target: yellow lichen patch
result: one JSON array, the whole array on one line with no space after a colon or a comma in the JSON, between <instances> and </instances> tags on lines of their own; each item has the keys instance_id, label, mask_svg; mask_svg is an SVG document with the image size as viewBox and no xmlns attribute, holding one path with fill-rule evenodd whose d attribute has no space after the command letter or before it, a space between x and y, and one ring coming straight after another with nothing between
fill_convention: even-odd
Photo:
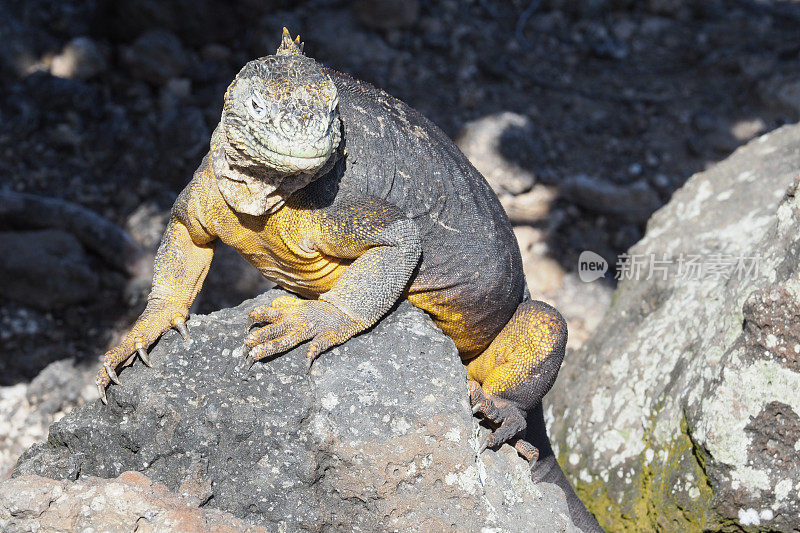
<instances>
[{"instance_id":1,"label":"yellow lichen patch","mask_svg":"<svg viewBox=\"0 0 800 533\"><path fill-rule=\"evenodd\" d=\"M624 497L619 501L609 493L609 488L599 478L592 481L573 479L577 493L603 528L609 531L633 532L654 531L677 531L696 532L717 530L742 530L716 515L712 509L713 489L704 469L705 454L693 444L688 424L685 418L681 421L681 431L668 445L661 447L651 442L649 436L645 436L645 442L652 455L653 460L647 460L645 452L641 456L641 462ZM566 464L566 452L559 455L559 463Z\"/></svg>"}]
</instances>

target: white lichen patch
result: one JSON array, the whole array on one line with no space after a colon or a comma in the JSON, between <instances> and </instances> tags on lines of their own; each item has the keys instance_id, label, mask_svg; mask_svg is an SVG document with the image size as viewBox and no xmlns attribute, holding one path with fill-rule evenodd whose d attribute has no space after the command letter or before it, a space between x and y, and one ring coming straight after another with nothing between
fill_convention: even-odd
<instances>
[{"instance_id":1,"label":"white lichen patch","mask_svg":"<svg viewBox=\"0 0 800 533\"><path fill-rule=\"evenodd\" d=\"M731 477L739 481L742 487L749 490L767 490L771 487L767 472L749 467L746 463L749 450L752 446L751 438L745 428L761 411L769 402L778 401L788 404L796 413L800 413L800 395L796 394L800 387L800 375L773 362L761 360L748 367L738 370L731 369L725 373L725 378L716 391L714 400L704 404L704 413L699 421L697 433L705 436L707 448L716 461L732 466Z\"/></svg>"},{"instance_id":2,"label":"white lichen patch","mask_svg":"<svg viewBox=\"0 0 800 533\"><path fill-rule=\"evenodd\" d=\"M776 484L774 489L775 499L778 501L784 500L789 494L792 488L792 480L787 478L780 481Z\"/></svg>"},{"instance_id":3,"label":"white lichen patch","mask_svg":"<svg viewBox=\"0 0 800 533\"><path fill-rule=\"evenodd\" d=\"M717 195L715 199L718 202L723 202L729 199L730 199L733 194L733 190L725 190Z\"/></svg>"},{"instance_id":4,"label":"white lichen patch","mask_svg":"<svg viewBox=\"0 0 800 533\"><path fill-rule=\"evenodd\" d=\"M392 420L390 425L392 430L395 435L405 435L412 426L410 422L403 417L399 417Z\"/></svg>"},{"instance_id":5,"label":"white lichen patch","mask_svg":"<svg viewBox=\"0 0 800 533\"><path fill-rule=\"evenodd\" d=\"M690 220L699 216L704 210L705 206L705 202L714 192L711 184L707 181L702 181L696 188L693 196L689 197L689 201L675 206L678 214L681 220Z\"/></svg>"},{"instance_id":6,"label":"white lichen patch","mask_svg":"<svg viewBox=\"0 0 800 533\"><path fill-rule=\"evenodd\" d=\"M444 437L448 440L452 442L461 442L461 435L457 427L453 427L445 433Z\"/></svg>"},{"instance_id":7,"label":"white lichen patch","mask_svg":"<svg viewBox=\"0 0 800 533\"><path fill-rule=\"evenodd\" d=\"M329 392L322 397L320 402L323 408L331 412L339 403L339 399L333 392Z\"/></svg>"},{"instance_id":8,"label":"white lichen patch","mask_svg":"<svg viewBox=\"0 0 800 533\"><path fill-rule=\"evenodd\" d=\"M477 493L480 489L481 485L477 468L473 465L471 465L462 472L448 472L445 477L445 483L449 486L458 485L460 489L472 495Z\"/></svg>"},{"instance_id":9,"label":"white lichen patch","mask_svg":"<svg viewBox=\"0 0 800 533\"><path fill-rule=\"evenodd\" d=\"M630 361L628 357L620 357L612 360L610 364L610 369L613 375L623 375L627 374L630 366Z\"/></svg>"},{"instance_id":10,"label":"white lichen patch","mask_svg":"<svg viewBox=\"0 0 800 533\"><path fill-rule=\"evenodd\" d=\"M544 409L544 417L545 425L549 435L551 431L553 423L555 420L552 403ZM797 348L798 353L800 353L800 344Z\"/></svg>"},{"instance_id":11,"label":"white lichen patch","mask_svg":"<svg viewBox=\"0 0 800 533\"><path fill-rule=\"evenodd\" d=\"M755 526L760 525L760 519L758 511L752 508L744 509L739 508L738 512L738 516L740 524L744 526Z\"/></svg>"},{"instance_id":12,"label":"white lichen patch","mask_svg":"<svg viewBox=\"0 0 800 533\"><path fill-rule=\"evenodd\" d=\"M747 183L754 181L758 176L752 171L748 170L740 173L736 176L736 181Z\"/></svg>"},{"instance_id":13,"label":"white lichen patch","mask_svg":"<svg viewBox=\"0 0 800 533\"><path fill-rule=\"evenodd\" d=\"M653 449L649 448L645 451L645 456L646 464L650 464L653 460L655 454Z\"/></svg>"},{"instance_id":14,"label":"white lichen patch","mask_svg":"<svg viewBox=\"0 0 800 533\"><path fill-rule=\"evenodd\" d=\"M742 215L736 224L731 224L720 227L711 228L706 232L699 233L693 237L697 241L711 243L725 243L726 254L740 254L752 249L763 239L765 231L774 224L775 220L773 213L777 204L772 206L766 206L761 210L753 211ZM766 265L762 263L758 266L763 269Z\"/></svg>"},{"instance_id":15,"label":"white lichen patch","mask_svg":"<svg viewBox=\"0 0 800 533\"><path fill-rule=\"evenodd\" d=\"M610 392L606 389L602 389L593 396L591 400L591 412L590 421L596 423L600 423L605 419L607 410L611 404L611 400L612 400Z\"/></svg>"},{"instance_id":16,"label":"white lichen patch","mask_svg":"<svg viewBox=\"0 0 800 533\"><path fill-rule=\"evenodd\" d=\"M735 467L744 465L751 442L743 428L770 402L777 401L789 404L796 413L800 413L800 396L796 394L800 387L800 375L771 361L761 360L746 368L726 372L724 380L716 391L715 400L704 405L704 415L697 428L707 435L709 450L715 459Z\"/></svg>"}]
</instances>

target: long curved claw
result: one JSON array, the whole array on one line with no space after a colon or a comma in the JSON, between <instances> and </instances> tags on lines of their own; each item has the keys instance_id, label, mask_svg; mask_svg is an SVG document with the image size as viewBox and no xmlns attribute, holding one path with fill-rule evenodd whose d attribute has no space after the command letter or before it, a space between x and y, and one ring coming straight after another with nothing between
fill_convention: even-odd
<instances>
[{"instance_id":1,"label":"long curved claw","mask_svg":"<svg viewBox=\"0 0 800 533\"><path fill-rule=\"evenodd\" d=\"M472 404L472 409L473 415L481 415L485 418L493 422L498 423L502 422L504 416L497 407L494 402L486 396L481 386L473 381L469 381L470 397L470 401Z\"/></svg>"},{"instance_id":2,"label":"long curved claw","mask_svg":"<svg viewBox=\"0 0 800 533\"><path fill-rule=\"evenodd\" d=\"M517 439L514 445L514 447L520 455L528 461L531 469L533 469L539 457L540 453L538 449L530 443L522 439Z\"/></svg>"},{"instance_id":3,"label":"long curved claw","mask_svg":"<svg viewBox=\"0 0 800 533\"><path fill-rule=\"evenodd\" d=\"M251 377L253 365L258 361L246 355L237 366L238 371L242 374L241 381L248 381Z\"/></svg>"},{"instance_id":4,"label":"long curved claw","mask_svg":"<svg viewBox=\"0 0 800 533\"><path fill-rule=\"evenodd\" d=\"M173 322L173 328L178 331L184 341L189 341L190 337L188 329L184 320L182 319L175 319Z\"/></svg>"},{"instance_id":5,"label":"long curved claw","mask_svg":"<svg viewBox=\"0 0 800 533\"><path fill-rule=\"evenodd\" d=\"M119 379L117 374L113 368L109 363L106 363L103 365L109 377L115 384L120 385L121 385L121 383Z\"/></svg>"},{"instance_id":6,"label":"long curved claw","mask_svg":"<svg viewBox=\"0 0 800 533\"><path fill-rule=\"evenodd\" d=\"M136 351L139 356L144 364L149 367L152 367L152 364L150 360L146 350L142 347L138 347Z\"/></svg>"},{"instance_id":7,"label":"long curved claw","mask_svg":"<svg viewBox=\"0 0 800 533\"><path fill-rule=\"evenodd\" d=\"M493 431L483 439L478 452L479 454L488 448L494 448L513 439L515 448L532 466L538 458L539 452L537 448L521 438L527 425L526 422L525 411L504 400L487 395L480 384L470 379L469 384L470 399L473 415L481 415L495 427Z\"/></svg>"},{"instance_id":8,"label":"long curved claw","mask_svg":"<svg viewBox=\"0 0 800 533\"><path fill-rule=\"evenodd\" d=\"M97 384L99 398L103 403L103 404L107 405L107 400L105 387L99 384Z\"/></svg>"}]
</instances>

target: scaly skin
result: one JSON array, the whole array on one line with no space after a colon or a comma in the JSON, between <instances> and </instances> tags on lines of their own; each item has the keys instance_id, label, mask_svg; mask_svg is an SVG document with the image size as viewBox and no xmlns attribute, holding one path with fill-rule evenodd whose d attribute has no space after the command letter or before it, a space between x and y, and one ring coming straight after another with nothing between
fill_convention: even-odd
<instances>
[{"instance_id":1,"label":"scaly skin","mask_svg":"<svg viewBox=\"0 0 800 533\"><path fill-rule=\"evenodd\" d=\"M269 306L253 309L249 324L267 324L248 333L244 343L249 363L278 354L308 340L308 361L375 324L402 296L427 312L456 345L467 367L473 409L498 426L485 443L492 447L510 441L533 464L538 449L521 439L526 428L526 417L552 385L564 355L567 334L565 322L554 308L526 296L519 251L508 220L491 188L457 148L435 125L401 102L367 84L318 66L285 31L278 54L247 63L227 89L221 121L211 138L210 151L177 201L156 258L153 287L147 308L121 345L108 352L96 380L102 399L117 366L137 352L146 357L146 349L169 327L183 327L189 310L208 270L217 239L231 246L266 277L303 298L279 297Z\"/></svg>"}]
</instances>

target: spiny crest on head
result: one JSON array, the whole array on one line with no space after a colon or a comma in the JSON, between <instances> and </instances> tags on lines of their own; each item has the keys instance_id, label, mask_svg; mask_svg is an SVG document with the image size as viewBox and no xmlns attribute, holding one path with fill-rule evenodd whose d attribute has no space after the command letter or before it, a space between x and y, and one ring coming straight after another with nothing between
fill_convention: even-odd
<instances>
[{"instance_id":1,"label":"spiny crest on head","mask_svg":"<svg viewBox=\"0 0 800 533\"><path fill-rule=\"evenodd\" d=\"M276 55L303 55L303 49L304 43L301 42L299 35L293 40L289 31L285 26L283 29L281 44L277 50Z\"/></svg>"}]
</instances>

